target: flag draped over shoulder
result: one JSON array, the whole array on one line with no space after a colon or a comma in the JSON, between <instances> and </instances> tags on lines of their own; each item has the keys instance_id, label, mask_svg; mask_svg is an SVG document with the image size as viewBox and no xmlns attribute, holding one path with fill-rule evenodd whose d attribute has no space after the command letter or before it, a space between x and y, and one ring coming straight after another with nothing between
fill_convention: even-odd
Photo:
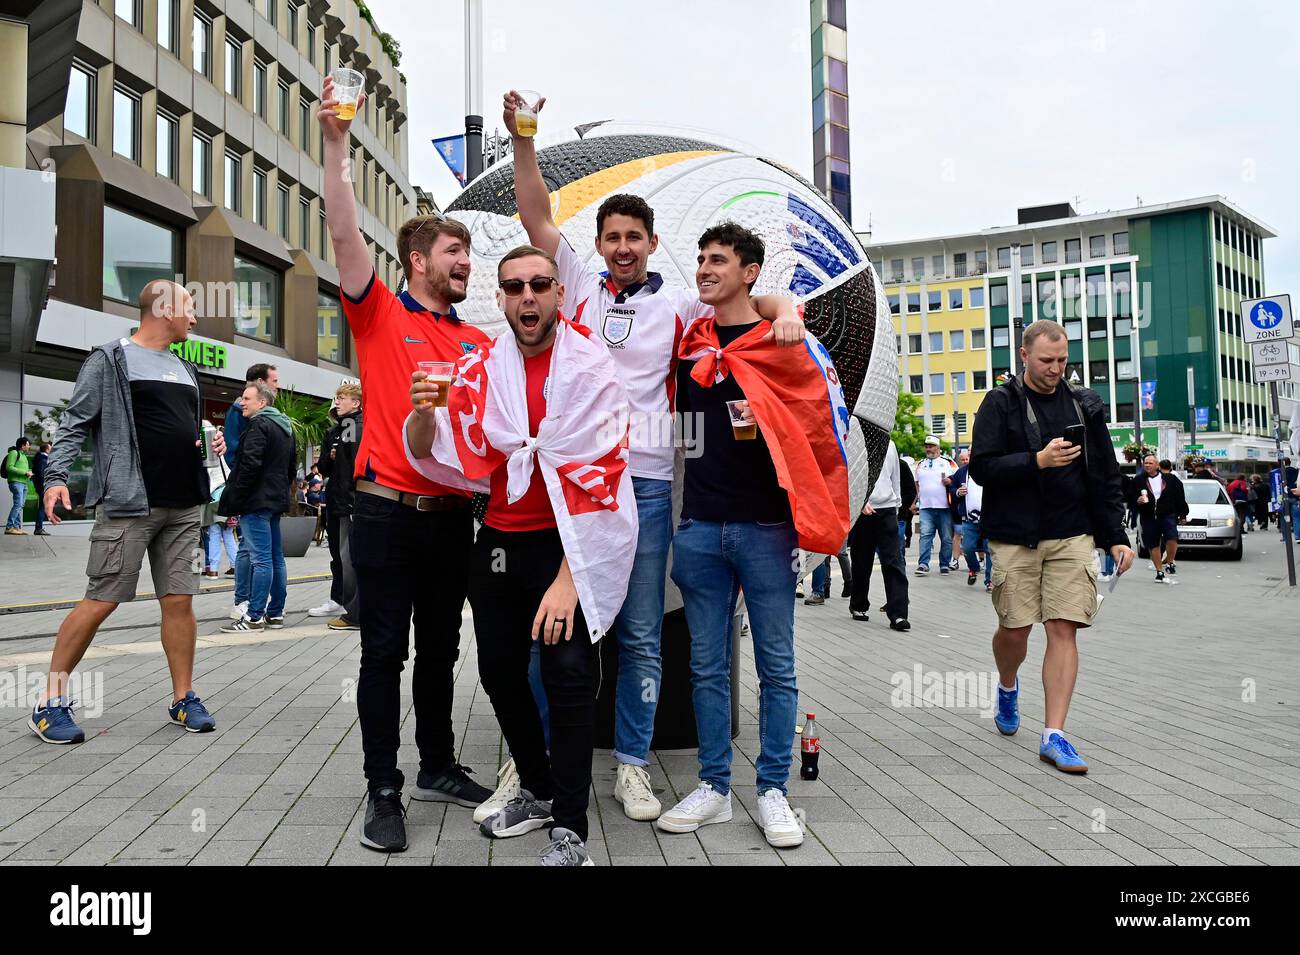
<instances>
[{"instance_id":1,"label":"flag draped over shoulder","mask_svg":"<svg viewBox=\"0 0 1300 955\"><path fill-rule=\"evenodd\" d=\"M762 340L771 327L763 322L725 347L720 347L715 318L698 321L688 330L680 350L680 358L696 362L691 375L700 386L708 388L732 375L744 393L770 451L780 486L787 492L801 548L826 555L838 553L850 529L848 470L846 451L850 413L828 351L813 335L806 333L802 347L783 347Z\"/></svg>"},{"instance_id":2,"label":"flag draped over shoulder","mask_svg":"<svg viewBox=\"0 0 1300 955\"><path fill-rule=\"evenodd\" d=\"M534 468L540 466L578 597L594 643L612 626L625 598L637 541L638 520L632 484L627 468L628 398L608 350L602 343L591 341L585 328L559 319L548 374L547 410L535 438L530 436L524 358L511 331L459 359L446 408L436 408L437 430L431 457L418 457L407 445L407 456L415 469L445 486L487 492L491 475L499 466L507 468L507 502L513 504L527 492Z\"/></svg>"}]
</instances>

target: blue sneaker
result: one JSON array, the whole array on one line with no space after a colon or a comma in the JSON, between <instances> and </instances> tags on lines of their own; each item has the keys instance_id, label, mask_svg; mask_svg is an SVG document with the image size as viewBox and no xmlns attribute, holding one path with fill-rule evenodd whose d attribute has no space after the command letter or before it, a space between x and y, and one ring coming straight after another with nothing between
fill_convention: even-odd
<instances>
[{"instance_id":1,"label":"blue sneaker","mask_svg":"<svg viewBox=\"0 0 1300 955\"><path fill-rule=\"evenodd\" d=\"M1014 735L1018 730L1020 723L1018 707L1019 682L1017 677L1015 690L1007 691L999 684L997 690L997 707L994 717L995 724L1003 735Z\"/></svg>"},{"instance_id":2,"label":"blue sneaker","mask_svg":"<svg viewBox=\"0 0 1300 955\"><path fill-rule=\"evenodd\" d=\"M183 699L172 704L168 711L172 721L182 726L190 733L209 732L215 729L215 721L194 691L190 690Z\"/></svg>"},{"instance_id":3,"label":"blue sneaker","mask_svg":"<svg viewBox=\"0 0 1300 955\"><path fill-rule=\"evenodd\" d=\"M85 733L72 718L71 712L76 703L61 696L49 699L45 705L34 707L29 723L29 728L46 743L61 744L82 743L85 739Z\"/></svg>"},{"instance_id":4,"label":"blue sneaker","mask_svg":"<svg viewBox=\"0 0 1300 955\"><path fill-rule=\"evenodd\" d=\"M1051 763L1060 771L1070 773L1086 773L1088 769L1087 764L1066 738L1057 733L1053 733L1047 743L1040 745L1040 760Z\"/></svg>"}]
</instances>

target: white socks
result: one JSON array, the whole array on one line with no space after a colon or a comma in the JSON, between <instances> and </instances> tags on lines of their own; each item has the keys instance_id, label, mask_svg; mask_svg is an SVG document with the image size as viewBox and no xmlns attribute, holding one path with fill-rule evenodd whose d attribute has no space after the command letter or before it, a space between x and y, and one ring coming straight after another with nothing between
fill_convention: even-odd
<instances>
[{"instance_id":1,"label":"white socks","mask_svg":"<svg viewBox=\"0 0 1300 955\"><path fill-rule=\"evenodd\" d=\"M1057 734L1064 738L1064 733L1062 729L1050 728L1045 728L1042 733L1042 744L1047 745L1052 735Z\"/></svg>"}]
</instances>

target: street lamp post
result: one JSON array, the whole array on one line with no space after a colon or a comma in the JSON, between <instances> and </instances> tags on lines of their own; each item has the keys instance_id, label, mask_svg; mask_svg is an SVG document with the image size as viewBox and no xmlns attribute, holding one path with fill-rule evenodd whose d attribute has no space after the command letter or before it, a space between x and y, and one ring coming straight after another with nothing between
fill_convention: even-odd
<instances>
[{"instance_id":1,"label":"street lamp post","mask_svg":"<svg viewBox=\"0 0 1300 955\"><path fill-rule=\"evenodd\" d=\"M483 170L482 64L482 13L481 0L465 0L465 70L466 112L465 123L466 183L473 181Z\"/></svg>"}]
</instances>

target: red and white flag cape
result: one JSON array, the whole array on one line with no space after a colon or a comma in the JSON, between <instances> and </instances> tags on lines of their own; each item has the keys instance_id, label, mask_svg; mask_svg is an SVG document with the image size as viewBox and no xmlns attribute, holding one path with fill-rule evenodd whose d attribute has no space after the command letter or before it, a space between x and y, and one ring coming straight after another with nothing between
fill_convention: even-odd
<instances>
[{"instance_id":1,"label":"red and white flag cape","mask_svg":"<svg viewBox=\"0 0 1300 955\"><path fill-rule=\"evenodd\" d=\"M405 451L413 467L435 481L451 487L488 492L490 475L499 467L507 468L507 501L513 504L527 492L534 468L540 466L577 594L593 643L610 628L625 598L637 543L638 519L632 484L627 469L628 397L606 345L589 339L587 329L559 318L548 377L547 411L535 438L530 436L524 359L510 330L459 359L446 408L436 408L437 430L431 457L417 457L408 444Z\"/></svg>"},{"instance_id":2,"label":"red and white flag cape","mask_svg":"<svg viewBox=\"0 0 1300 955\"><path fill-rule=\"evenodd\" d=\"M826 348L808 332L801 347L785 348L762 340L771 327L763 322L723 348L716 333L716 319L708 318L691 325L680 347L680 358L696 361L691 377L706 389L732 375L744 393L770 451L780 486L787 492L801 548L817 554L838 554L850 528L849 482L846 450L850 415L838 377Z\"/></svg>"}]
</instances>

